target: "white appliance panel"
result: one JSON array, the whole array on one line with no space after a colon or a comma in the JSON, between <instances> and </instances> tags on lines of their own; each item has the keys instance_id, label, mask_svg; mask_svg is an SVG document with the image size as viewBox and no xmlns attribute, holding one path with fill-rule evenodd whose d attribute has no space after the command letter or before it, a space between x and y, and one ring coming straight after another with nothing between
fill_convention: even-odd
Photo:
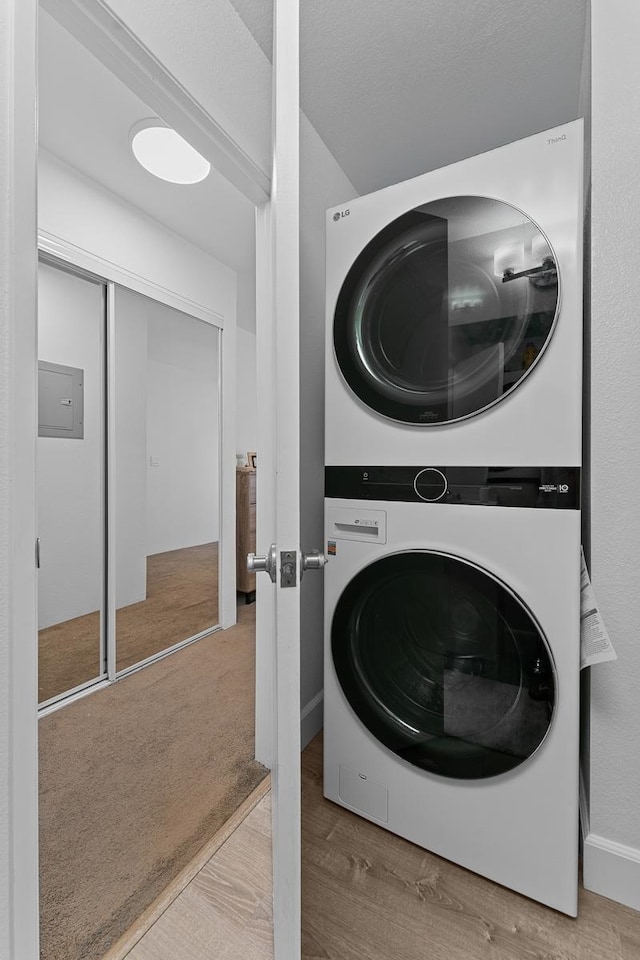
<instances>
[{"instance_id":1,"label":"white appliance panel","mask_svg":"<svg viewBox=\"0 0 640 960\"><path fill-rule=\"evenodd\" d=\"M582 120L574 122L432 172L327 211L326 380L326 464L339 465L375 463L382 465L419 462L450 463L579 465L581 457L582 381ZM371 410L348 386L336 361L333 338L333 316L342 284L356 257L383 228L408 211L444 197L492 197L523 211L542 230L556 255L559 274L559 309L551 339L538 361L515 389L488 409L462 420L424 426L398 422Z\"/></svg>"},{"instance_id":2,"label":"white appliance panel","mask_svg":"<svg viewBox=\"0 0 640 960\"><path fill-rule=\"evenodd\" d=\"M360 501L327 499L327 537L336 541L336 552L325 567L325 796L346 806L340 796L339 769L347 768L388 790L388 820L382 826L478 873L570 915L577 913L579 676L579 615L580 515L578 510L550 510L457 505L367 502L367 509L387 511L387 544L336 539L329 520L332 511L359 511ZM348 702L337 679L331 652L331 622L336 605L345 587L363 568L386 555L416 550L439 551L472 562L508 586L530 610L546 637L555 667L557 687L554 713L547 736L534 754L509 772L483 780L454 780L419 769L387 749L363 726ZM367 811L349 807L368 817Z\"/></svg>"}]
</instances>

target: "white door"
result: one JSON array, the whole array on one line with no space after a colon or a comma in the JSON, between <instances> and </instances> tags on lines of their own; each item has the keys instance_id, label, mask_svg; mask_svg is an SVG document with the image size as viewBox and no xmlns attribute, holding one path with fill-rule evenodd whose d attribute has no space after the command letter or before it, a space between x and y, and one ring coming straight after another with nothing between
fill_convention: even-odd
<instances>
[{"instance_id":1,"label":"white door","mask_svg":"<svg viewBox=\"0 0 640 960\"><path fill-rule=\"evenodd\" d=\"M9 665L0 682L0 954L12 960L37 960L37 793L35 524L36 268L36 0L9 0L0 6L0 44L7 67L0 93L6 124L0 132L1 210L6 229L0 239L0 278L3 282L3 310L0 317L2 389L0 393L0 449L9 483L0 485L0 515L8 522L0 524L0 587L11 603L0 606L0 661ZM271 265L262 264L272 278L271 324L262 325L260 354L261 410L274 444L262 442L258 509L271 531L257 543L264 550L273 541L278 555L289 550L296 584L284 587L279 573L276 586L261 573L261 593L271 593L273 620L273 717L274 881L275 960L296 960L300 955L300 879L299 520L298 287L298 0L276 0L274 50L274 166L272 204L258 213L262 231L268 230ZM269 617L269 607L263 602L264 616Z\"/></svg>"},{"instance_id":2,"label":"white door","mask_svg":"<svg viewBox=\"0 0 640 960\"><path fill-rule=\"evenodd\" d=\"M272 674L271 694L262 687L263 702L257 701L256 756L268 763L272 770L274 960L295 960L301 956L300 803L300 579L302 571L300 545L299 374L299 82L298 60L299 0L276 0L274 6L273 163L271 203L257 210L257 290L258 472L257 495L257 549L261 567L270 566L257 577L257 628L256 675Z\"/></svg>"}]
</instances>

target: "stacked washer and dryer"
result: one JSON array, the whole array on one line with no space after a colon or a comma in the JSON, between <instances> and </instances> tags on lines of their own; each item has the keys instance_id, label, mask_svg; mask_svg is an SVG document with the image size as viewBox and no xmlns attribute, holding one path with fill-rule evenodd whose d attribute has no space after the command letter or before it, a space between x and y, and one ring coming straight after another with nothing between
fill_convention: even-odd
<instances>
[{"instance_id":1,"label":"stacked washer and dryer","mask_svg":"<svg viewBox=\"0 0 640 960\"><path fill-rule=\"evenodd\" d=\"M397 835L567 914L577 914L578 818L580 500L582 396L582 122L577 121L393 186L327 212L326 497L324 796Z\"/></svg>"}]
</instances>

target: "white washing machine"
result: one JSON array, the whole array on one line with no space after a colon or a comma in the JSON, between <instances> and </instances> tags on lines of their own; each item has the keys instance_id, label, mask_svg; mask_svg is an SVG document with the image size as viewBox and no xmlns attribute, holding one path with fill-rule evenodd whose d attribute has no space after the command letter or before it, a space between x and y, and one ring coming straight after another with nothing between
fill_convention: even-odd
<instances>
[{"instance_id":1,"label":"white washing machine","mask_svg":"<svg viewBox=\"0 0 640 960\"><path fill-rule=\"evenodd\" d=\"M581 461L582 361L582 196L583 142L582 121L576 121L379 191L327 212L326 464L365 464L447 463L578 465Z\"/></svg>"},{"instance_id":2,"label":"white washing machine","mask_svg":"<svg viewBox=\"0 0 640 960\"><path fill-rule=\"evenodd\" d=\"M326 471L325 666L324 709L324 791L326 797L407 840L573 917L577 914L578 822L580 519L578 468L571 467L329 467Z\"/></svg>"}]
</instances>

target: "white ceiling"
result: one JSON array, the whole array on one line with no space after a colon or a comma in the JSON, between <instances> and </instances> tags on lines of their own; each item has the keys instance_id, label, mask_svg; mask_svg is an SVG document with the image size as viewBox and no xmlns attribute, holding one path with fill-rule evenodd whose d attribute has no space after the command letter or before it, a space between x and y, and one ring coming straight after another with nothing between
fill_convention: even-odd
<instances>
[{"instance_id":1,"label":"white ceiling","mask_svg":"<svg viewBox=\"0 0 640 960\"><path fill-rule=\"evenodd\" d=\"M306 114L359 193L365 193L578 117L579 100L588 0L321 0L301 0L301 96ZM128 137L131 126L151 112L136 96L46 13L40 12L40 139L41 145L245 276L254 275L254 213L252 204L214 170L204 183L184 187L156 180L141 169L130 154ZM272 0L232 0L236 10L267 56L271 55Z\"/></svg>"},{"instance_id":2,"label":"white ceiling","mask_svg":"<svg viewBox=\"0 0 640 960\"><path fill-rule=\"evenodd\" d=\"M153 115L147 106L51 17L41 10L39 28L39 144L70 165L109 189L241 274L251 277L255 272L254 225L254 206L214 169L201 184L177 185L153 177L139 166L129 147L129 130L137 121Z\"/></svg>"},{"instance_id":3,"label":"white ceiling","mask_svg":"<svg viewBox=\"0 0 640 960\"><path fill-rule=\"evenodd\" d=\"M320 0L301 0L301 101L306 114L355 187L363 194L565 122L579 116L579 97L588 0ZM271 57L271 0L233 0L236 10L267 56Z\"/></svg>"}]
</instances>

